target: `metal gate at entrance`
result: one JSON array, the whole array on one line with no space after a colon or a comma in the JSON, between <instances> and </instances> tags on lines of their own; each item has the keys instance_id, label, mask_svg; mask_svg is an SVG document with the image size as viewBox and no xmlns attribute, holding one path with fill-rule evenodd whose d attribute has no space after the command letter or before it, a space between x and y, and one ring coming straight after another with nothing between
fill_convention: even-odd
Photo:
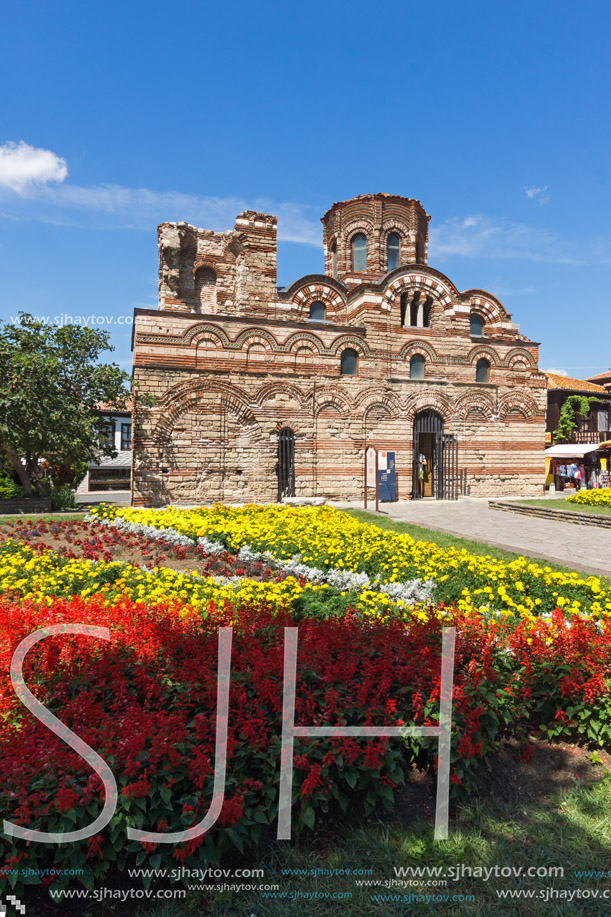
<instances>
[{"instance_id":1,"label":"metal gate at entrance","mask_svg":"<svg viewBox=\"0 0 611 917\"><path fill-rule=\"evenodd\" d=\"M295 439L294 432L291 428L285 427L278 432L277 470L278 484L278 502L281 502L284 497L295 497Z\"/></svg>"},{"instance_id":2,"label":"metal gate at entrance","mask_svg":"<svg viewBox=\"0 0 611 917\"><path fill-rule=\"evenodd\" d=\"M413 447L413 499L432 497L439 499L458 499L460 474L458 467L458 443L454 435L444 433L444 420L436 411L429 410L418 413L414 420Z\"/></svg>"}]
</instances>

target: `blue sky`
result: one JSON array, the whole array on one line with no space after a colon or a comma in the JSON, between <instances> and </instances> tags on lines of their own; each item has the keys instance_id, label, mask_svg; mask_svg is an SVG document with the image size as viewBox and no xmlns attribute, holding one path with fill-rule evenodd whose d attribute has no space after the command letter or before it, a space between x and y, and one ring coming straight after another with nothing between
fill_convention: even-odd
<instances>
[{"instance_id":1,"label":"blue sky","mask_svg":"<svg viewBox=\"0 0 611 917\"><path fill-rule=\"evenodd\" d=\"M604 2L426 0L377 3L184 2L176 6L156 1L101 4L26 2L5 7L0 45L2 96L0 127L0 265L2 272L2 318L8 322L20 309L38 315L92 316L110 324L115 361L131 366L129 318L135 306L155 307L157 287L156 224L177 219L219 230L231 228L236 214L247 206L279 215L278 283L285 284L307 273L323 271L320 217L332 202L378 190L418 198L432 216L429 261L462 289L483 288L498 296L528 336L542 343L540 364L581 378L611 367L609 282L611 263L611 139L609 55L611 8Z\"/></svg>"}]
</instances>

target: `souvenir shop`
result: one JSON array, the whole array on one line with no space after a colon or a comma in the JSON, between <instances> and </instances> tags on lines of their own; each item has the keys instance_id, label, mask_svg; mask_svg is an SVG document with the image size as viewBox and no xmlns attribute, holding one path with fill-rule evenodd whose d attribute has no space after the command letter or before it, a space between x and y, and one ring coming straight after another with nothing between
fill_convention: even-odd
<instances>
[{"instance_id":1,"label":"souvenir shop","mask_svg":"<svg viewBox=\"0 0 611 917\"><path fill-rule=\"evenodd\" d=\"M591 489L606 488L610 486L609 475L611 452L611 440L597 444L565 444L553 446L546 449L546 489L551 492L574 491L582 489Z\"/></svg>"}]
</instances>

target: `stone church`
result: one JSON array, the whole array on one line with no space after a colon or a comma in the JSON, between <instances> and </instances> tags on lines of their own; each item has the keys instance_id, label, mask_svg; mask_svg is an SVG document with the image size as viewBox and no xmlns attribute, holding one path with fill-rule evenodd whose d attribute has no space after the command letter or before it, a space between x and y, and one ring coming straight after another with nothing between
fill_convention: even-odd
<instances>
[{"instance_id":1,"label":"stone church","mask_svg":"<svg viewBox=\"0 0 611 917\"><path fill-rule=\"evenodd\" d=\"M136 309L133 330L134 380L138 392L155 396L154 406L134 405L133 505L189 504L276 500L293 496L362 500L366 447L395 453L397 498L541 494L544 482L546 378L538 369L538 345L522 335L497 297L476 288L461 293L444 274L428 265L428 216L419 201L379 192L336 203L322 217L325 273L305 276L280 289L276 277L276 217L251 211L240 213L232 230L218 233L179 222L159 226L159 309Z\"/></svg>"}]
</instances>

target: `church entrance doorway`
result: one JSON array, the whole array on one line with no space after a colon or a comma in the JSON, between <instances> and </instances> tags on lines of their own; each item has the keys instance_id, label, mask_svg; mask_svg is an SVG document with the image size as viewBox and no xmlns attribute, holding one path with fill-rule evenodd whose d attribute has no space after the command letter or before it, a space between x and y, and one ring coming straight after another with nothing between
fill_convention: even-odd
<instances>
[{"instance_id":1,"label":"church entrance doorway","mask_svg":"<svg viewBox=\"0 0 611 917\"><path fill-rule=\"evenodd\" d=\"M414 419L413 440L413 499L420 499L426 497L434 497L438 499L455 499L458 495L458 486L459 474L457 464L457 442L455 436L444 432L444 421L440 414L432 410L418 412Z\"/></svg>"}]
</instances>

